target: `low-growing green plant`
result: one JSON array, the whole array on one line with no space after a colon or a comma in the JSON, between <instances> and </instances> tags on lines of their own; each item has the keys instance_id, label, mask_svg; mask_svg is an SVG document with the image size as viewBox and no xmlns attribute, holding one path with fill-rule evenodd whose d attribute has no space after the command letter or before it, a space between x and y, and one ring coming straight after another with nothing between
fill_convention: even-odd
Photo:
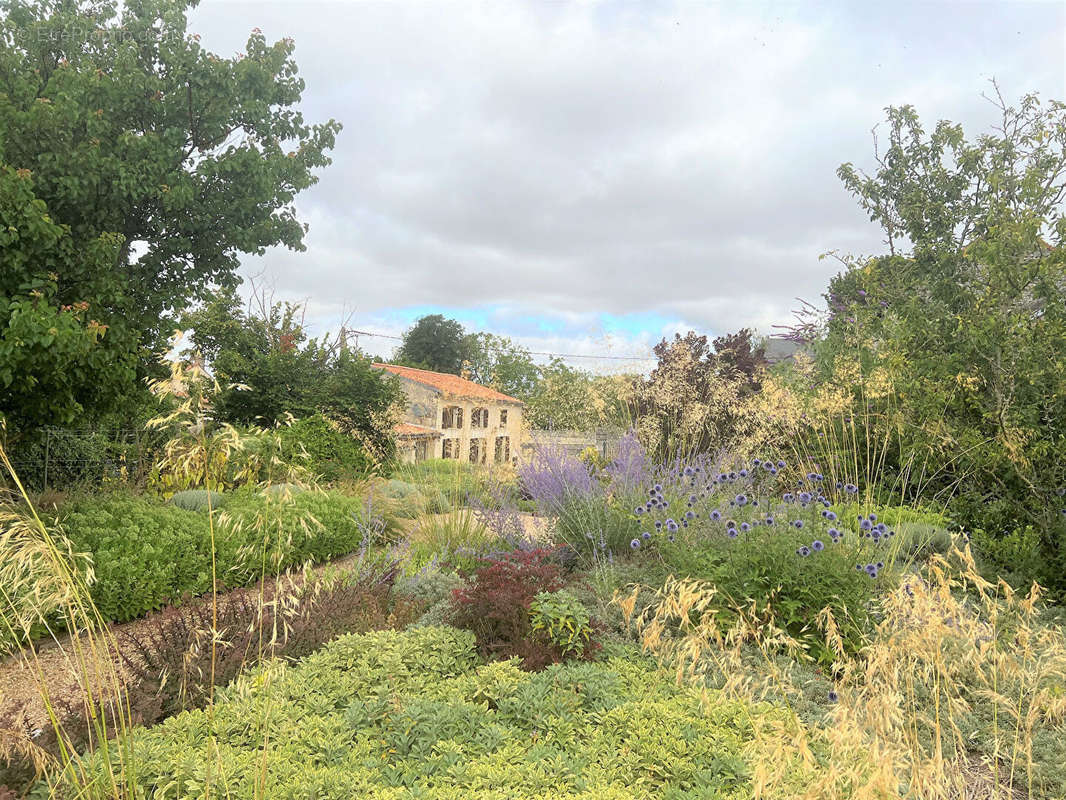
<instances>
[{"instance_id":1,"label":"low-growing green plant","mask_svg":"<svg viewBox=\"0 0 1066 800\"><path fill-rule=\"evenodd\" d=\"M201 512L220 510L224 503L224 495L203 489L193 489L176 492L168 501L177 508L190 511Z\"/></svg>"},{"instance_id":2,"label":"low-growing green plant","mask_svg":"<svg viewBox=\"0 0 1066 800\"><path fill-rule=\"evenodd\" d=\"M340 481L359 480L375 470L376 462L366 451L355 436L344 431L321 414L316 414L295 420L277 429L280 445L281 456L284 460L301 464L321 481L331 484Z\"/></svg>"},{"instance_id":3,"label":"low-growing green plant","mask_svg":"<svg viewBox=\"0 0 1066 800\"><path fill-rule=\"evenodd\" d=\"M753 718L765 713L713 693L678 687L671 676L631 649L606 662L557 665L535 674L523 673L513 661L479 666L472 633L433 627L341 637L295 666L267 665L219 691L211 712L190 711L151 729L137 729L130 744L138 755L137 769L128 776L130 792L138 794L167 786L170 800L216 797L250 800L261 797L324 798L391 798L422 795L444 798L582 798L586 800L634 800L647 797L731 799L749 795L748 747L754 736ZM107 758L95 755L84 761L89 778L106 774ZM102 800L106 795L90 787L85 798Z\"/></svg>"},{"instance_id":4,"label":"low-growing green plant","mask_svg":"<svg viewBox=\"0 0 1066 800\"><path fill-rule=\"evenodd\" d=\"M543 634L551 644L560 650L564 657L581 656L590 645L592 633L590 613L573 594L565 590L554 592L541 592L531 601L529 610L531 631L535 634Z\"/></svg>"}]
</instances>

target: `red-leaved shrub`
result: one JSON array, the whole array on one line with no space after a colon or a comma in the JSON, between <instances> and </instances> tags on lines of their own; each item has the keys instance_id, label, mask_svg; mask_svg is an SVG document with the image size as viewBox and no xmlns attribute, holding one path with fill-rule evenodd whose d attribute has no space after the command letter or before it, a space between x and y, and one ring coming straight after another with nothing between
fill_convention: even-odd
<instances>
[{"instance_id":1,"label":"red-leaved shrub","mask_svg":"<svg viewBox=\"0 0 1066 800\"><path fill-rule=\"evenodd\" d=\"M448 621L457 627L469 630L475 634L479 653L483 658L521 657L524 669L535 670L562 660L564 655L549 642L532 633L529 615L530 604L538 593L558 591L565 583L555 552L548 548L528 551L515 551L483 560L471 576L466 586L453 592L453 606Z\"/></svg>"}]
</instances>

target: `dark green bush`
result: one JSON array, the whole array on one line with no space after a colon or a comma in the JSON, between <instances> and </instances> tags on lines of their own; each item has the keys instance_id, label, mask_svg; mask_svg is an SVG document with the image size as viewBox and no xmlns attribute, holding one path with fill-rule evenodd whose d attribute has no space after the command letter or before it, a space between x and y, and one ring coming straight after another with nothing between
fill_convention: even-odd
<instances>
[{"instance_id":1,"label":"dark green bush","mask_svg":"<svg viewBox=\"0 0 1066 800\"><path fill-rule=\"evenodd\" d=\"M291 425L279 428L283 458L303 465L325 482L357 479L367 476L372 470L375 464L363 447L352 435L339 430L320 414L295 420Z\"/></svg>"}]
</instances>

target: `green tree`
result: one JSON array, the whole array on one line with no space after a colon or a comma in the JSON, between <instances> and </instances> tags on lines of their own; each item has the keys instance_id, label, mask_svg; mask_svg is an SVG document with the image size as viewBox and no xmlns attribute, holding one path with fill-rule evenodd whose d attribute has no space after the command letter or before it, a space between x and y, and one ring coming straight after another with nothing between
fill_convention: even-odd
<instances>
[{"instance_id":1,"label":"green tree","mask_svg":"<svg viewBox=\"0 0 1066 800\"><path fill-rule=\"evenodd\" d=\"M83 259L58 258L19 283L46 282L50 301L60 307L89 302L91 317L110 326L101 341L122 370L138 349L158 346L174 315L212 284L233 286L240 255L280 244L300 250L306 226L295 217L294 196L317 181L312 170L327 164L339 124L307 125L297 107L304 86L296 71L291 39L270 43L254 29L242 54L226 59L206 51L187 29L186 13L193 0L139 0L127 3L63 0L1 0L0 5L0 162L32 176L34 196L45 204L50 222L62 227L72 252L95 252L91 272ZM20 376L27 384L44 387L56 381L80 381L87 376L77 371L66 377L44 374L54 363L45 359ZM93 386L71 388L82 409L94 411ZM19 240L4 249L5 299L12 300L6 277ZM61 422L75 406L66 405L62 414L39 419Z\"/></svg>"},{"instance_id":2,"label":"green tree","mask_svg":"<svg viewBox=\"0 0 1066 800\"><path fill-rule=\"evenodd\" d=\"M589 431L604 427L618 429L627 428L631 423L631 393L634 377L625 375L613 376L600 376L569 366L559 358L553 358L549 364L540 367L538 383L527 400L526 419L532 428L543 429Z\"/></svg>"},{"instance_id":3,"label":"green tree","mask_svg":"<svg viewBox=\"0 0 1066 800\"><path fill-rule=\"evenodd\" d=\"M303 310L299 305L261 302L257 314L244 311L234 289L221 290L199 309L186 314L182 322L191 330L192 345L208 363L211 371L224 387L215 402L215 412L220 420L234 424L274 424L285 421L289 415L301 419L324 415L342 434L355 437L376 459L387 460L393 453L392 427L402 394L397 380L372 367L372 360L347 348L334 338L309 339L302 324Z\"/></svg>"},{"instance_id":4,"label":"green tree","mask_svg":"<svg viewBox=\"0 0 1066 800\"><path fill-rule=\"evenodd\" d=\"M87 410L112 407L134 387L136 337L122 318L103 299L119 300L121 291L111 266L121 240L115 234L103 234L88 242L76 243L66 226L55 223L44 202L35 196L30 172L0 165L0 250L3 254L0 272L0 412L14 435L49 424L70 424Z\"/></svg>"},{"instance_id":5,"label":"green tree","mask_svg":"<svg viewBox=\"0 0 1066 800\"><path fill-rule=\"evenodd\" d=\"M472 334L470 353L466 363L471 379L522 400L528 400L536 389L539 378L539 371L528 350L513 342L510 338L487 333Z\"/></svg>"},{"instance_id":6,"label":"green tree","mask_svg":"<svg viewBox=\"0 0 1066 800\"><path fill-rule=\"evenodd\" d=\"M474 351L474 338L467 334L459 322L439 314L422 316L404 335L402 342L395 354L393 361L400 364L445 373L460 375L464 362L469 360Z\"/></svg>"},{"instance_id":7,"label":"green tree","mask_svg":"<svg viewBox=\"0 0 1066 800\"><path fill-rule=\"evenodd\" d=\"M1066 265L1062 202L1066 192L1066 106L1055 101L1043 106L1036 96L1025 96L1016 108L997 97L1002 119L993 131L968 141L959 125L941 121L927 134L912 107L888 108L888 139L877 155L875 173L867 174L846 163L838 171L843 182L885 232L888 255L848 261L827 292L830 314L818 353L825 378L853 394L860 439L888 442L883 452L860 454L882 460L885 474L912 497L919 493L950 498L959 523L993 534L1032 527L1038 552L1031 554L1040 577L1066 591L1066 517L1058 491L1066 482ZM995 556L998 546L986 537L986 551ZM1020 554L1002 552L1004 562L1019 560Z\"/></svg>"}]
</instances>

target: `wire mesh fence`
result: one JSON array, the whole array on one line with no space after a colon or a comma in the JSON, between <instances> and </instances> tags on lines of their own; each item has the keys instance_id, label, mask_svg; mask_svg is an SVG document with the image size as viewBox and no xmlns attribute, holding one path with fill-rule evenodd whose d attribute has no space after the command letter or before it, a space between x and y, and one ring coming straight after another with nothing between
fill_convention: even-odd
<instances>
[{"instance_id":1,"label":"wire mesh fence","mask_svg":"<svg viewBox=\"0 0 1066 800\"><path fill-rule=\"evenodd\" d=\"M73 428L45 427L23 436L9 447L12 464L22 483L28 488L39 491L86 485L97 485L106 481L120 480L137 484L145 480L165 439L165 433L138 428Z\"/></svg>"}]
</instances>

